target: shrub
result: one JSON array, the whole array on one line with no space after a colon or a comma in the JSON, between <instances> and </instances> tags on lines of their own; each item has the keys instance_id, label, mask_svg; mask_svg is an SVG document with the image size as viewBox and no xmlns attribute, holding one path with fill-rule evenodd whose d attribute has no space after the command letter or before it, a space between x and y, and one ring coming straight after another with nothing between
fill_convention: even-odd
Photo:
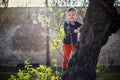
<instances>
[{"instance_id":1,"label":"shrub","mask_svg":"<svg viewBox=\"0 0 120 80\"><path fill-rule=\"evenodd\" d=\"M39 67L35 68L33 68L31 64L29 63L31 62L25 61L25 65L24 69L17 71L19 72L15 75L11 75L9 80L61 80L61 77L59 75L60 73L56 70L54 71L51 67L47 67L43 65L39 65Z\"/></svg>"}]
</instances>

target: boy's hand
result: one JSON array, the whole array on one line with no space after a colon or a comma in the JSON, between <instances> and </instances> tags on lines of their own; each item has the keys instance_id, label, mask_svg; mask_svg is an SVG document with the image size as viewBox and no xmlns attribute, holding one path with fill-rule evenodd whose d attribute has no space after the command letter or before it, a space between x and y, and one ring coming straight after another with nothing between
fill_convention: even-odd
<instances>
[{"instance_id":1,"label":"boy's hand","mask_svg":"<svg viewBox=\"0 0 120 80\"><path fill-rule=\"evenodd\" d=\"M75 28L74 33L79 33L80 32L80 28L76 29Z\"/></svg>"},{"instance_id":2,"label":"boy's hand","mask_svg":"<svg viewBox=\"0 0 120 80\"><path fill-rule=\"evenodd\" d=\"M78 28L79 33L80 32L80 28Z\"/></svg>"}]
</instances>

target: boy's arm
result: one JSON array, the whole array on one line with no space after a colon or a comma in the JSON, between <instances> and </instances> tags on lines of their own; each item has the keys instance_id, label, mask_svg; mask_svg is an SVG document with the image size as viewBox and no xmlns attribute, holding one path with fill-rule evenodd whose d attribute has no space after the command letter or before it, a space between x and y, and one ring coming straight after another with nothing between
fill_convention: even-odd
<instances>
[{"instance_id":1,"label":"boy's arm","mask_svg":"<svg viewBox=\"0 0 120 80\"><path fill-rule=\"evenodd\" d=\"M80 31L80 27L76 29L75 28L74 33L79 33Z\"/></svg>"},{"instance_id":2,"label":"boy's arm","mask_svg":"<svg viewBox=\"0 0 120 80\"><path fill-rule=\"evenodd\" d=\"M78 26L78 32L81 32L81 28L84 26L82 24L79 28Z\"/></svg>"},{"instance_id":3,"label":"boy's arm","mask_svg":"<svg viewBox=\"0 0 120 80\"><path fill-rule=\"evenodd\" d=\"M75 33L79 33L81 31L79 29L75 29L74 32Z\"/></svg>"},{"instance_id":4,"label":"boy's arm","mask_svg":"<svg viewBox=\"0 0 120 80\"><path fill-rule=\"evenodd\" d=\"M65 21L64 26L64 32L67 33L67 25Z\"/></svg>"},{"instance_id":5,"label":"boy's arm","mask_svg":"<svg viewBox=\"0 0 120 80\"><path fill-rule=\"evenodd\" d=\"M73 33L78 33L82 30L80 29L84 26L80 23L78 23L79 27L73 31L75 32Z\"/></svg>"},{"instance_id":6,"label":"boy's arm","mask_svg":"<svg viewBox=\"0 0 120 80\"><path fill-rule=\"evenodd\" d=\"M74 33L74 29L70 28L69 23L65 22L64 25L64 32L67 34Z\"/></svg>"},{"instance_id":7,"label":"boy's arm","mask_svg":"<svg viewBox=\"0 0 120 80\"><path fill-rule=\"evenodd\" d=\"M65 22L64 27L64 31L69 34L72 33L74 33L74 28L72 28L70 27L70 23Z\"/></svg>"}]
</instances>

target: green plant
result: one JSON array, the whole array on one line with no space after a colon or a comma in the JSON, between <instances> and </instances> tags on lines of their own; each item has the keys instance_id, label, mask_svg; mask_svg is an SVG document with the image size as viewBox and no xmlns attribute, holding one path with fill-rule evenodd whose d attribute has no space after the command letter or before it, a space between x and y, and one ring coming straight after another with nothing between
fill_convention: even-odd
<instances>
[{"instance_id":1,"label":"green plant","mask_svg":"<svg viewBox=\"0 0 120 80\"><path fill-rule=\"evenodd\" d=\"M98 64L97 63L97 67L96 72L97 74L104 73L107 71L109 71L109 67L107 66L102 65Z\"/></svg>"},{"instance_id":2,"label":"green plant","mask_svg":"<svg viewBox=\"0 0 120 80\"><path fill-rule=\"evenodd\" d=\"M58 6L55 7L57 8L51 7L48 8L51 13L53 14L53 17L54 15L56 19L54 21L55 28L49 31L53 31L54 30L53 38L49 39L51 40L51 47L52 45L51 49L52 51L56 51L58 49L59 50L61 46L61 44L63 40L63 39L65 36L64 29L63 28L63 24L64 18L63 18L65 14L66 13L64 13L67 8L63 9L62 8L58 8Z\"/></svg>"},{"instance_id":3,"label":"green plant","mask_svg":"<svg viewBox=\"0 0 120 80\"><path fill-rule=\"evenodd\" d=\"M25 61L25 66L23 70L19 70L17 74L15 75L11 75L10 79L8 80L61 80L61 77L59 75L60 73L56 70L54 71L51 67L47 67L43 65L39 65L39 67L35 68L33 68L29 61Z\"/></svg>"}]
</instances>

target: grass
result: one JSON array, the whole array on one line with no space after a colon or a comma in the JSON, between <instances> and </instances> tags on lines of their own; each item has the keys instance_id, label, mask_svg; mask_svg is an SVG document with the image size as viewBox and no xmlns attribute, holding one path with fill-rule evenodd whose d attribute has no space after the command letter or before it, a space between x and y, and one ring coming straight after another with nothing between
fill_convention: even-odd
<instances>
[{"instance_id":1,"label":"grass","mask_svg":"<svg viewBox=\"0 0 120 80\"><path fill-rule=\"evenodd\" d=\"M103 80L120 80L120 73L107 73L109 74L104 74L103 76Z\"/></svg>"},{"instance_id":2,"label":"grass","mask_svg":"<svg viewBox=\"0 0 120 80\"><path fill-rule=\"evenodd\" d=\"M113 66L109 67L105 70L102 72L96 75L98 75L98 76L96 80L120 80L120 66Z\"/></svg>"},{"instance_id":3,"label":"grass","mask_svg":"<svg viewBox=\"0 0 120 80\"><path fill-rule=\"evenodd\" d=\"M97 77L97 80L120 80L120 73L107 73L105 74L101 74L101 76Z\"/></svg>"}]
</instances>

